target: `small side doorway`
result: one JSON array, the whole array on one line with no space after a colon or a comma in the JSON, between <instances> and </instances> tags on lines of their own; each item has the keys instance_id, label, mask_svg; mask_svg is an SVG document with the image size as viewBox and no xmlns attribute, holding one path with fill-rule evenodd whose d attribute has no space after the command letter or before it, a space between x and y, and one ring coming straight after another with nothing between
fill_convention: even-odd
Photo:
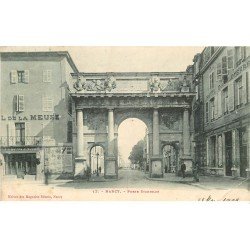
<instances>
[{"instance_id":1,"label":"small side doorway","mask_svg":"<svg viewBox=\"0 0 250 250\"><path fill-rule=\"evenodd\" d=\"M246 178L247 176L247 171L246 173L247 165L247 136L247 132L245 128L244 128L239 131L239 136L240 142L239 140L240 148L240 176Z\"/></svg>"},{"instance_id":2,"label":"small side doorway","mask_svg":"<svg viewBox=\"0 0 250 250\"><path fill-rule=\"evenodd\" d=\"M90 151L90 161L91 171L92 175L101 176L99 175L104 175L104 152L103 147L97 145L97 146L92 147Z\"/></svg>"},{"instance_id":3,"label":"small side doorway","mask_svg":"<svg viewBox=\"0 0 250 250\"><path fill-rule=\"evenodd\" d=\"M232 169L231 171L232 167L232 133L231 131L226 133L225 134L225 148L226 164L226 176L232 176Z\"/></svg>"}]
</instances>

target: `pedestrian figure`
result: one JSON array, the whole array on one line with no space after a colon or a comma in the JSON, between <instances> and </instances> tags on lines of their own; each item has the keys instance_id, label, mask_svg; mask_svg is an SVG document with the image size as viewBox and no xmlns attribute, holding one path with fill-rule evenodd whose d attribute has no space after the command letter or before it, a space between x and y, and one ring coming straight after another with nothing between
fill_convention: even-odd
<instances>
[{"instance_id":1,"label":"pedestrian figure","mask_svg":"<svg viewBox=\"0 0 250 250\"><path fill-rule=\"evenodd\" d=\"M44 171L45 181L45 185L46 185L50 184L47 182L49 182L49 178L50 174L51 174L49 169L47 167Z\"/></svg>"},{"instance_id":2,"label":"pedestrian figure","mask_svg":"<svg viewBox=\"0 0 250 250\"><path fill-rule=\"evenodd\" d=\"M199 166L198 162L196 162L193 167L193 172L194 180L195 182L199 182L199 176L198 169L199 171Z\"/></svg>"},{"instance_id":3,"label":"pedestrian figure","mask_svg":"<svg viewBox=\"0 0 250 250\"><path fill-rule=\"evenodd\" d=\"M99 167L99 172L101 175L101 167Z\"/></svg>"},{"instance_id":4,"label":"pedestrian figure","mask_svg":"<svg viewBox=\"0 0 250 250\"><path fill-rule=\"evenodd\" d=\"M86 176L88 181L90 180L91 174L91 169L92 168L88 167L87 168L85 171Z\"/></svg>"},{"instance_id":5,"label":"pedestrian figure","mask_svg":"<svg viewBox=\"0 0 250 250\"><path fill-rule=\"evenodd\" d=\"M182 177L185 178L185 176L186 166L184 162L182 162L181 167Z\"/></svg>"}]
</instances>

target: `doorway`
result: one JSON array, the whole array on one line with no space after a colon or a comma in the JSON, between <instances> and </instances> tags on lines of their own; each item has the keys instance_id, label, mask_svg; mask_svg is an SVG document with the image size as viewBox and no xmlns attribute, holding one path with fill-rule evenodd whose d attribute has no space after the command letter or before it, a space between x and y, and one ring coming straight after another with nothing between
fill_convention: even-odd
<instances>
[{"instance_id":1,"label":"doorway","mask_svg":"<svg viewBox=\"0 0 250 250\"><path fill-rule=\"evenodd\" d=\"M231 171L232 167L232 133L231 131L226 133L225 134L225 148L226 162L226 166L225 173L226 171L226 176L232 176L232 169Z\"/></svg>"},{"instance_id":2,"label":"doorway","mask_svg":"<svg viewBox=\"0 0 250 250\"><path fill-rule=\"evenodd\" d=\"M240 151L240 177L242 177L246 178L247 176L247 170L246 172L247 166L247 137L248 139L247 134L246 128L244 128L239 131Z\"/></svg>"},{"instance_id":3,"label":"doorway","mask_svg":"<svg viewBox=\"0 0 250 250\"><path fill-rule=\"evenodd\" d=\"M96 145L97 146L93 146L90 151L90 161L91 171L92 175L100 176L101 174L103 177L104 173L104 165L105 159L104 154L104 150L102 146Z\"/></svg>"},{"instance_id":4,"label":"doorway","mask_svg":"<svg viewBox=\"0 0 250 250\"><path fill-rule=\"evenodd\" d=\"M176 148L172 145L165 145L162 150L163 160L163 165L165 174L166 173L173 173L177 172L178 168L178 152Z\"/></svg>"},{"instance_id":5,"label":"doorway","mask_svg":"<svg viewBox=\"0 0 250 250\"><path fill-rule=\"evenodd\" d=\"M25 154L12 154L8 155L7 153L4 157L5 157L6 166L5 173L7 175L16 175L20 172L26 173L24 174L27 175L36 175L36 164L37 166L36 159L36 154L34 153L29 153Z\"/></svg>"}]
</instances>

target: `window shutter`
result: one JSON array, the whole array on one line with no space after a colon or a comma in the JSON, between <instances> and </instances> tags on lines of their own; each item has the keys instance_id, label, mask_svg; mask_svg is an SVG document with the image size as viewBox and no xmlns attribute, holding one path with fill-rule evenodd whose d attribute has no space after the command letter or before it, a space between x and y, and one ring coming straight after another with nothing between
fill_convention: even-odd
<instances>
[{"instance_id":1,"label":"window shutter","mask_svg":"<svg viewBox=\"0 0 250 250\"><path fill-rule=\"evenodd\" d=\"M217 119L218 117L218 93L216 93L214 99L214 118Z\"/></svg>"},{"instance_id":2,"label":"window shutter","mask_svg":"<svg viewBox=\"0 0 250 250\"><path fill-rule=\"evenodd\" d=\"M228 51L227 49L227 61L228 59L227 64L228 70L233 69L233 65L234 59L233 61L234 58L233 53L233 49L229 49Z\"/></svg>"},{"instance_id":3,"label":"window shutter","mask_svg":"<svg viewBox=\"0 0 250 250\"><path fill-rule=\"evenodd\" d=\"M24 111L24 96L23 95L19 95L18 98L18 111Z\"/></svg>"},{"instance_id":4,"label":"window shutter","mask_svg":"<svg viewBox=\"0 0 250 250\"><path fill-rule=\"evenodd\" d=\"M228 110L230 111L234 110L234 83L232 82L230 82L228 86Z\"/></svg>"},{"instance_id":5,"label":"window shutter","mask_svg":"<svg viewBox=\"0 0 250 250\"><path fill-rule=\"evenodd\" d=\"M18 101L18 95L15 95L13 99L14 110L17 112L18 110L19 112Z\"/></svg>"},{"instance_id":6,"label":"window shutter","mask_svg":"<svg viewBox=\"0 0 250 250\"><path fill-rule=\"evenodd\" d=\"M15 84L16 83L18 82L18 75L16 70L11 70L11 75L10 73L11 79L11 83Z\"/></svg>"},{"instance_id":7,"label":"window shutter","mask_svg":"<svg viewBox=\"0 0 250 250\"><path fill-rule=\"evenodd\" d=\"M47 70L47 82L51 82L52 80L52 71L51 70Z\"/></svg>"},{"instance_id":8,"label":"window shutter","mask_svg":"<svg viewBox=\"0 0 250 250\"><path fill-rule=\"evenodd\" d=\"M222 71L222 65L223 64L219 63L217 65L217 81L221 80L222 76L221 77Z\"/></svg>"},{"instance_id":9,"label":"window shutter","mask_svg":"<svg viewBox=\"0 0 250 250\"><path fill-rule=\"evenodd\" d=\"M219 91L217 97L217 107L218 109L217 114L218 112L217 116L220 117L222 114L222 102L221 101L222 93L223 92Z\"/></svg>"},{"instance_id":10,"label":"window shutter","mask_svg":"<svg viewBox=\"0 0 250 250\"><path fill-rule=\"evenodd\" d=\"M222 75L227 75L227 58L228 57L224 56L222 58Z\"/></svg>"},{"instance_id":11,"label":"window shutter","mask_svg":"<svg viewBox=\"0 0 250 250\"><path fill-rule=\"evenodd\" d=\"M245 71L242 75L242 102L243 104L247 103L247 89L246 87L247 75Z\"/></svg>"},{"instance_id":12,"label":"window shutter","mask_svg":"<svg viewBox=\"0 0 250 250\"><path fill-rule=\"evenodd\" d=\"M29 83L29 70L25 70L24 73L24 81L25 83Z\"/></svg>"}]
</instances>

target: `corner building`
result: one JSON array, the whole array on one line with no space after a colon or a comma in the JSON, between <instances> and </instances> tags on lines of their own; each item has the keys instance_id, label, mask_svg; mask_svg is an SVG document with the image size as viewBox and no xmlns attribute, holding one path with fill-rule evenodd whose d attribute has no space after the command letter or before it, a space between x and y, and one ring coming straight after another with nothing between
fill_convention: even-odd
<instances>
[{"instance_id":1,"label":"corner building","mask_svg":"<svg viewBox=\"0 0 250 250\"><path fill-rule=\"evenodd\" d=\"M72 126L71 105L68 84L70 77L70 73L76 73L78 71L68 52L5 52L0 54L1 106L1 122L0 139L1 153L4 159L4 174L13 176L21 172L25 173L25 177L40 179L43 175L43 171L46 166L53 166L55 172L72 172Z\"/></svg>"},{"instance_id":2,"label":"corner building","mask_svg":"<svg viewBox=\"0 0 250 250\"><path fill-rule=\"evenodd\" d=\"M209 174L237 177L245 177L249 176L250 166L250 106L249 102L250 98L249 80L250 60L250 47L206 47L201 54L197 54L194 58L194 63L193 67L194 71L193 87L196 91L196 97L193 103L195 148L195 159L203 168Z\"/></svg>"}]
</instances>

